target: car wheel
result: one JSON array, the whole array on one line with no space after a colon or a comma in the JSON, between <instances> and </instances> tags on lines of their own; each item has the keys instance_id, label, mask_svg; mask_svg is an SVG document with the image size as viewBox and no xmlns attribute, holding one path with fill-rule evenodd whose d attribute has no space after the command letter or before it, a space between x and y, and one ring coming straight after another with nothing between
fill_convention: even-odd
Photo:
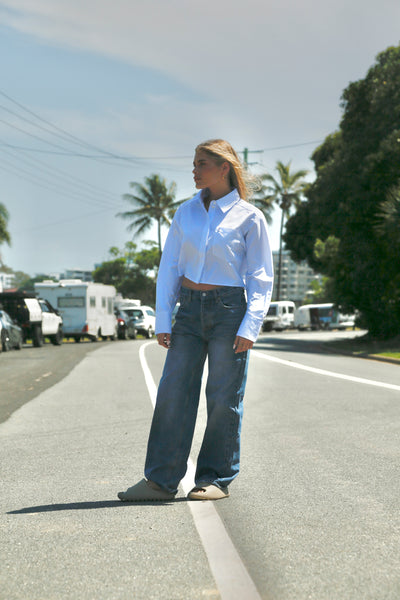
<instances>
[{"instance_id":1,"label":"car wheel","mask_svg":"<svg viewBox=\"0 0 400 600\"><path fill-rule=\"evenodd\" d=\"M63 340L63 333L61 327L60 327L55 335L52 335L50 338L52 344L57 345L61 345Z\"/></svg>"},{"instance_id":2,"label":"car wheel","mask_svg":"<svg viewBox=\"0 0 400 600\"><path fill-rule=\"evenodd\" d=\"M42 347L44 342L42 329L40 325L36 325L33 330L32 339L34 347Z\"/></svg>"},{"instance_id":3,"label":"car wheel","mask_svg":"<svg viewBox=\"0 0 400 600\"><path fill-rule=\"evenodd\" d=\"M21 350L22 348L23 343L22 338L22 336L19 336L17 343L15 347L17 350Z\"/></svg>"},{"instance_id":4,"label":"car wheel","mask_svg":"<svg viewBox=\"0 0 400 600\"><path fill-rule=\"evenodd\" d=\"M146 332L146 338L148 339L152 338L154 333L152 327L150 326Z\"/></svg>"},{"instance_id":5,"label":"car wheel","mask_svg":"<svg viewBox=\"0 0 400 600\"><path fill-rule=\"evenodd\" d=\"M76 343L80 343L81 341L81 337L79 336L75 336L74 339Z\"/></svg>"}]
</instances>

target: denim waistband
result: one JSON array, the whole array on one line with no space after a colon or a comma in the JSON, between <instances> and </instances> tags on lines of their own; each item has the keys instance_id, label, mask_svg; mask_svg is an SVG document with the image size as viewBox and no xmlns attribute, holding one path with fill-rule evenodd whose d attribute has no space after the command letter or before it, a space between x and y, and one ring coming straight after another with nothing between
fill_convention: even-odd
<instances>
[{"instance_id":1,"label":"denim waistband","mask_svg":"<svg viewBox=\"0 0 400 600\"><path fill-rule=\"evenodd\" d=\"M222 286L214 289L208 290L196 290L188 288L182 286L180 290L180 294L190 299L205 298L211 298L226 297L227 295L238 294L244 294L244 288L239 286Z\"/></svg>"}]
</instances>

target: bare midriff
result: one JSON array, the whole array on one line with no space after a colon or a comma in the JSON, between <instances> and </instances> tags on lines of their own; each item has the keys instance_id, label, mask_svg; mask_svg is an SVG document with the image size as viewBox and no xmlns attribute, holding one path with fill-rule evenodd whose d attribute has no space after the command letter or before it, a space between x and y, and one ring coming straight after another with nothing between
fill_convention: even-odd
<instances>
[{"instance_id":1,"label":"bare midriff","mask_svg":"<svg viewBox=\"0 0 400 600\"><path fill-rule=\"evenodd\" d=\"M196 283L192 281L184 276L181 283L181 286L187 288L195 290L206 291L223 287L227 287L225 286L216 285L201 283Z\"/></svg>"}]
</instances>

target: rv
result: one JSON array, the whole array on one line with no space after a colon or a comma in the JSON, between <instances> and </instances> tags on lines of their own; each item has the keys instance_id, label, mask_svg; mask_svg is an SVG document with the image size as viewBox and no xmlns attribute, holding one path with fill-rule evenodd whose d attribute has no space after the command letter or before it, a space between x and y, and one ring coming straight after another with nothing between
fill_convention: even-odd
<instances>
[{"instance_id":1,"label":"rv","mask_svg":"<svg viewBox=\"0 0 400 600\"><path fill-rule=\"evenodd\" d=\"M74 339L77 343L86 337L95 342L98 338L107 339L105 338L115 339L117 334L117 321L114 311L114 302L116 291L114 286L78 280L61 280L59 281L44 281L40 283L35 283L35 289L41 298L48 300L57 310L61 314L63 321L63 329L65 337Z\"/></svg>"},{"instance_id":2,"label":"rv","mask_svg":"<svg viewBox=\"0 0 400 600\"><path fill-rule=\"evenodd\" d=\"M294 321L294 326L300 330L310 329L314 330L323 329L336 329L343 330L349 327L355 327L355 314L342 314L338 308L337 309L333 303L325 303L323 304L312 304L300 306L295 312Z\"/></svg>"},{"instance_id":3,"label":"rv","mask_svg":"<svg viewBox=\"0 0 400 600\"><path fill-rule=\"evenodd\" d=\"M274 330L281 331L289 328L293 328L294 324L294 318L295 304L291 301L276 301L271 303L268 312L264 319L262 327L262 331L269 331Z\"/></svg>"}]
</instances>

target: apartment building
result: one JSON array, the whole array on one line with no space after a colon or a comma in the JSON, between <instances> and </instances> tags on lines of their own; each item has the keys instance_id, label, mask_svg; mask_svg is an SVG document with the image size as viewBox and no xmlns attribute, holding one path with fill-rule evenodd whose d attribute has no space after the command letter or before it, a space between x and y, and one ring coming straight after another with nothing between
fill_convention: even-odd
<instances>
[{"instance_id":1,"label":"apartment building","mask_svg":"<svg viewBox=\"0 0 400 600\"><path fill-rule=\"evenodd\" d=\"M0 292L4 291L4 290L12 288L14 285L15 277L13 273L9 274L11 273L0 272Z\"/></svg>"},{"instance_id":2,"label":"apartment building","mask_svg":"<svg viewBox=\"0 0 400 600\"><path fill-rule=\"evenodd\" d=\"M282 257L280 294L279 300L290 300L296 303L297 306L303 304L308 291L310 290L310 284L314 279L321 280L321 275L312 270L305 261L301 263L297 263L292 260L288 251L282 251ZM279 251L273 251L273 259L275 278L272 298L273 302L277 300L278 286Z\"/></svg>"}]
</instances>

